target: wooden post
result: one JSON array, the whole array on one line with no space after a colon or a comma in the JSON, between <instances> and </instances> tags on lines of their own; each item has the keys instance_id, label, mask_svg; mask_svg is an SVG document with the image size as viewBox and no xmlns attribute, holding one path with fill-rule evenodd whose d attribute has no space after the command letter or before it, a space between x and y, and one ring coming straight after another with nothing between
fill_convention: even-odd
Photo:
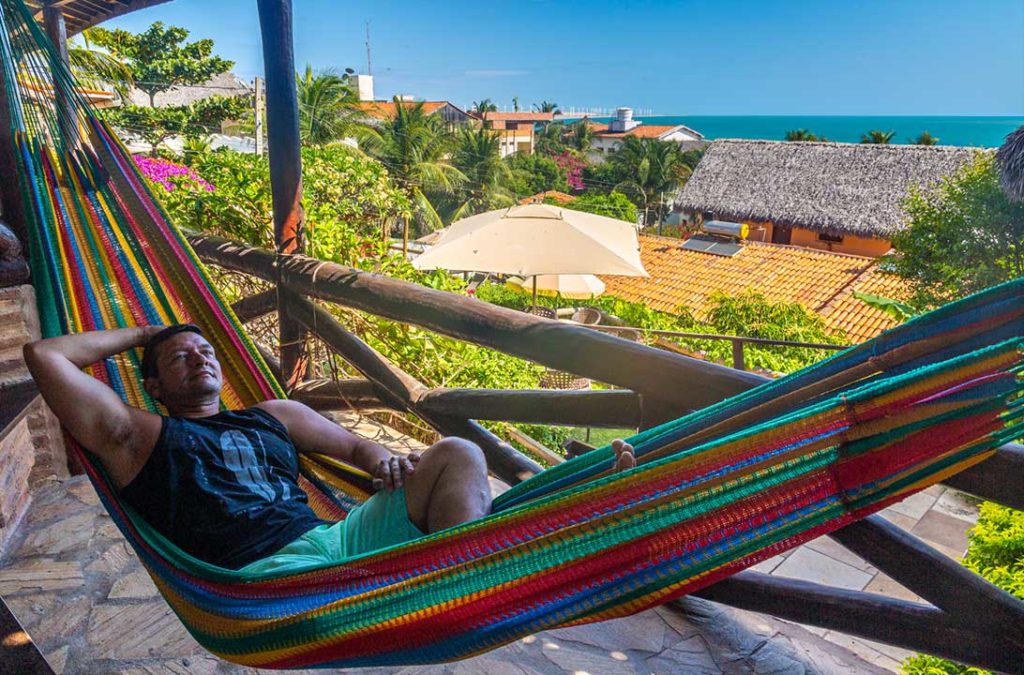
<instances>
[{"instance_id":1,"label":"wooden post","mask_svg":"<svg viewBox=\"0 0 1024 675\"><path fill-rule=\"evenodd\" d=\"M44 26L47 35L53 45L56 52L57 61L51 64L56 117L65 146L70 148L76 146L78 138L77 115L75 108L66 91L59 83L56 74L62 70L70 70L65 19L59 3L49 0L43 10Z\"/></svg>"},{"instance_id":2,"label":"wooden post","mask_svg":"<svg viewBox=\"0 0 1024 675\"><path fill-rule=\"evenodd\" d=\"M258 0L266 79L268 146L276 244L278 257L304 252L304 215L301 204L302 190L300 140L293 46L292 13L292 0ZM282 376L289 388L304 379L307 363L304 347L306 332L299 323L288 316L288 307L294 303L295 295L280 287L279 304L280 345Z\"/></svg>"},{"instance_id":3,"label":"wooden post","mask_svg":"<svg viewBox=\"0 0 1024 675\"><path fill-rule=\"evenodd\" d=\"M12 107L17 103L9 100L8 87L16 91L16 85L8 79L10 74L6 68L0 65L0 214L22 244L22 250L28 250L28 225L19 185L14 136L14 121L11 116ZM4 45L0 43L0 58L6 58ZM6 30L6 26L0 20L0 30Z\"/></svg>"},{"instance_id":4,"label":"wooden post","mask_svg":"<svg viewBox=\"0 0 1024 675\"><path fill-rule=\"evenodd\" d=\"M263 142L263 79L257 76L254 80L254 108L255 130L255 153L258 157L262 157L264 153Z\"/></svg>"},{"instance_id":5,"label":"wooden post","mask_svg":"<svg viewBox=\"0 0 1024 675\"><path fill-rule=\"evenodd\" d=\"M733 368L739 370L745 370L743 346L743 340L735 338L731 340L732 344Z\"/></svg>"}]
</instances>

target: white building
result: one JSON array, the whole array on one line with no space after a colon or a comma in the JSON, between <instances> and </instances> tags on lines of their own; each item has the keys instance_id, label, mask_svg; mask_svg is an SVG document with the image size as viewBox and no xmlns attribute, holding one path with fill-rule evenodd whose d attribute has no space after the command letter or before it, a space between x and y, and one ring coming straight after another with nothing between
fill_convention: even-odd
<instances>
[{"instance_id":1,"label":"white building","mask_svg":"<svg viewBox=\"0 0 1024 675\"><path fill-rule=\"evenodd\" d=\"M596 132L589 154L591 159L600 161L606 153L616 150L626 137L650 138L678 143L683 150L699 149L706 147L708 143L700 133L684 125L651 125L633 119L631 108L619 108L615 119L607 124L588 122Z\"/></svg>"}]
</instances>

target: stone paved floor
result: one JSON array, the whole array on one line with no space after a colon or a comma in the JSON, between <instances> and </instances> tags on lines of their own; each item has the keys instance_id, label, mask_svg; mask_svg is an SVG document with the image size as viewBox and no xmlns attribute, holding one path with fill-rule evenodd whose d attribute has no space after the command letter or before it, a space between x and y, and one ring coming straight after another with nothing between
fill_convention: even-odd
<instances>
[{"instance_id":1,"label":"stone paved floor","mask_svg":"<svg viewBox=\"0 0 1024 675\"><path fill-rule=\"evenodd\" d=\"M51 483L34 492L33 502L9 555L0 564L0 593L57 673L250 673L261 672L229 664L206 653L194 642L157 594L151 581L100 505L92 487L83 476ZM676 607L664 607L618 621L541 633L473 659L442 666L363 670L372 673L447 673L492 675L546 673L884 673L895 668L906 651L689 598ZM757 566L760 571L911 598L915 597L828 539L821 539ZM966 545L965 534L977 512L953 492L937 486L883 512L887 518L919 535L950 555L960 555ZM417 444L367 420L351 420L356 432L414 450Z\"/></svg>"}]
</instances>

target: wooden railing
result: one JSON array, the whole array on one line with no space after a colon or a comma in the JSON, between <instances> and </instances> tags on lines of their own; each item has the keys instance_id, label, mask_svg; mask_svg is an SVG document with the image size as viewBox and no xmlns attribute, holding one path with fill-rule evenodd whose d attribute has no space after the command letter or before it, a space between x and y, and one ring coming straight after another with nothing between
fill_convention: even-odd
<instances>
[{"instance_id":1,"label":"wooden railing","mask_svg":"<svg viewBox=\"0 0 1024 675\"><path fill-rule=\"evenodd\" d=\"M192 237L190 241L204 262L281 284L293 297L288 316L320 339L362 375L364 379L306 381L292 388L291 395L319 409L354 407L412 412L440 433L468 437L484 449L492 473L513 484L540 470L539 466L479 424L476 419L553 424L646 428L756 386L767 378L614 337L610 332L544 318L299 255L279 257L272 252L213 237ZM745 571L698 592L698 596L1000 671L1024 673L1024 603L877 516L833 532L835 540L927 601L914 602ZM430 388L394 365L307 298L318 299L406 323L621 387L617 390L576 392ZM1007 445L992 458L948 480L946 484L1016 508L1024 508L1024 446ZM275 293L268 292L240 301L233 307L244 321L276 309ZM683 334L675 337L707 339L705 334ZM741 342L780 343L740 338ZM836 349L836 345L813 345L823 349Z\"/></svg>"}]
</instances>

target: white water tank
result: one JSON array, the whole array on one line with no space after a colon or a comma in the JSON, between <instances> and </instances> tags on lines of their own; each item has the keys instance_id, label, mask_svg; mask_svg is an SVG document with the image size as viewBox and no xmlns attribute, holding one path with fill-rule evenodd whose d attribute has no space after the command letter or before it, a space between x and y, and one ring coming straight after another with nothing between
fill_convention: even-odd
<instances>
[{"instance_id":1,"label":"white water tank","mask_svg":"<svg viewBox=\"0 0 1024 675\"><path fill-rule=\"evenodd\" d=\"M626 107L621 107L616 109L616 118L609 123L609 131L615 133L620 133L628 131L640 125L640 122L633 120L633 109Z\"/></svg>"},{"instance_id":2,"label":"white water tank","mask_svg":"<svg viewBox=\"0 0 1024 675\"><path fill-rule=\"evenodd\" d=\"M369 75L354 75L353 78L355 81L359 101L374 101L374 95L373 76Z\"/></svg>"}]
</instances>

